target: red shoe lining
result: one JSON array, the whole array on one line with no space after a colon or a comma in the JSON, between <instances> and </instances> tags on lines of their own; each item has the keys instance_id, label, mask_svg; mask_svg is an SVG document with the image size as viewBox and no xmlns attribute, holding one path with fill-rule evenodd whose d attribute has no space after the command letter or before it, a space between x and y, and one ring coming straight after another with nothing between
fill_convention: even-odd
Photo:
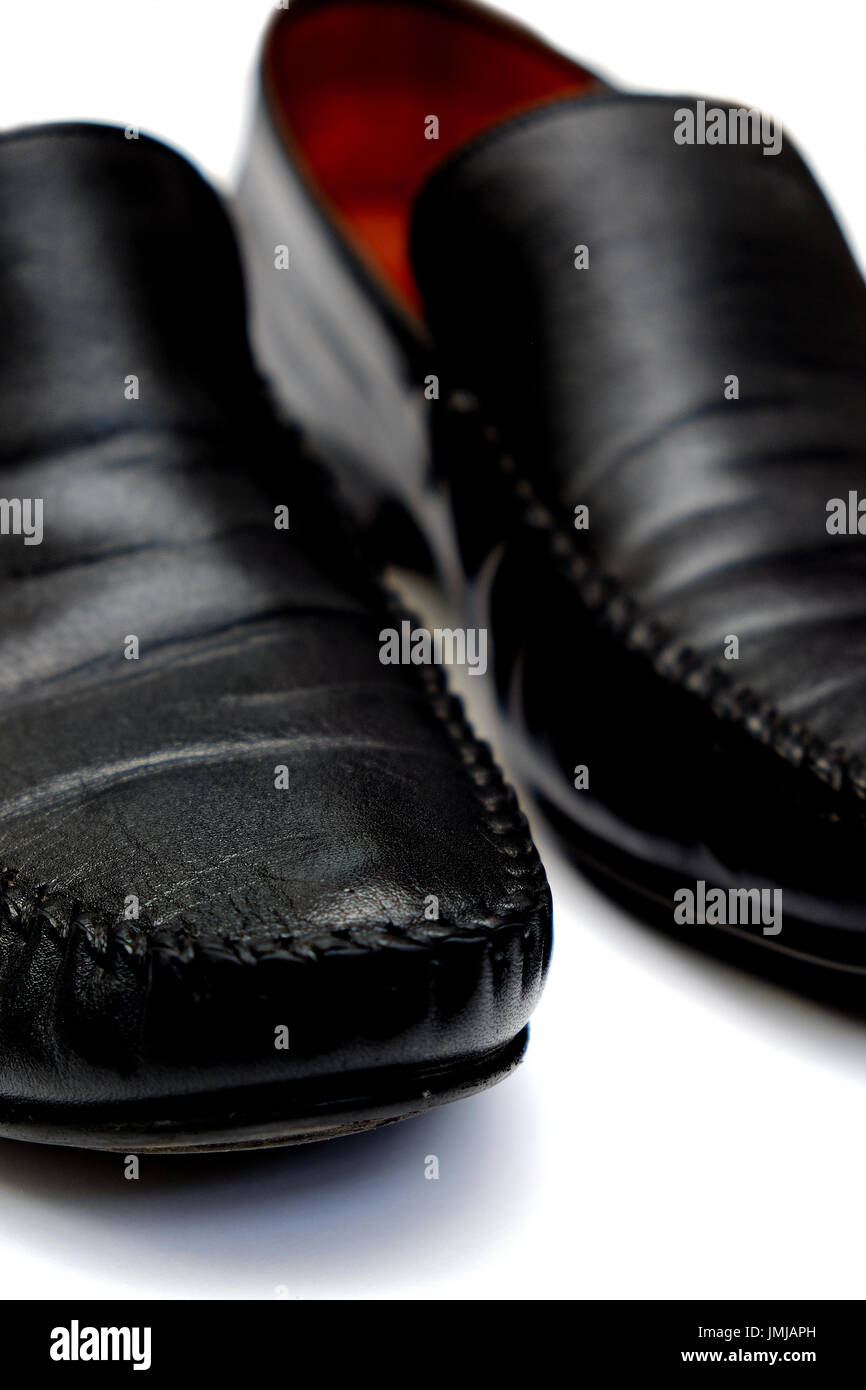
<instances>
[{"instance_id":1,"label":"red shoe lining","mask_svg":"<svg viewBox=\"0 0 866 1390\"><path fill-rule=\"evenodd\" d=\"M265 82L277 122L315 189L358 252L404 306L417 314L420 304L408 257L408 223L414 198L432 170L453 151L487 127L538 102L585 92L596 81L590 74L514 25L461 0L438 0L433 4L390 3L384 0L297 0L272 28L265 55ZM438 118L439 139L425 138L427 117Z\"/></svg>"}]
</instances>

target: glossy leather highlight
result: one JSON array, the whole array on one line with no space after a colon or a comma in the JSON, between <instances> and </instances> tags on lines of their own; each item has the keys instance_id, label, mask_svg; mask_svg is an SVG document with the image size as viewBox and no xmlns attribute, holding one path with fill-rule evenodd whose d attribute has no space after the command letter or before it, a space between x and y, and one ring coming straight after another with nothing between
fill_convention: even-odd
<instances>
[{"instance_id":1,"label":"glossy leather highlight","mask_svg":"<svg viewBox=\"0 0 866 1390\"><path fill-rule=\"evenodd\" d=\"M775 939L751 929L749 942L857 971L866 967L866 897L862 879L866 743L864 537L827 534L828 499L847 496L864 477L866 417L866 290L831 213L790 139L774 157L756 145L679 145L675 117L695 99L609 96L562 104L505 125L458 156L428 184L415 212L414 262L448 379L481 399L479 420L446 424L438 455L450 478L465 563L490 592L500 688L523 735L528 772L581 857L670 922L673 890L701 878L720 886L778 886L784 890L785 930ZM574 789L576 766L589 767L589 790ZM573 526L577 506L589 507L589 530ZM589 269L575 268L576 245L589 248ZM739 659L724 659L730 636L739 639ZM739 378L739 399L725 396L732 373ZM488 557L500 557L492 583Z\"/></svg>"},{"instance_id":2,"label":"glossy leather highlight","mask_svg":"<svg viewBox=\"0 0 866 1390\"><path fill-rule=\"evenodd\" d=\"M348 1105L363 1081L387 1119L506 1068L540 990L550 946L550 907L544 875L514 800L434 669L381 665L379 632L398 621L390 601L360 561L353 534L295 433L277 426L245 342L243 290L232 232L217 197L183 159L149 139L125 140L123 130L80 125L26 131L0 140L0 452L3 496L44 501L44 543L27 547L19 535L0 538L0 865L0 1131L61 1142L184 1146L184 1126L204 1128L208 1145L306 1137L307 1107ZM275 507L289 507L289 530L275 528ZM289 1050L275 1048L276 1028L289 1029Z\"/></svg>"}]
</instances>

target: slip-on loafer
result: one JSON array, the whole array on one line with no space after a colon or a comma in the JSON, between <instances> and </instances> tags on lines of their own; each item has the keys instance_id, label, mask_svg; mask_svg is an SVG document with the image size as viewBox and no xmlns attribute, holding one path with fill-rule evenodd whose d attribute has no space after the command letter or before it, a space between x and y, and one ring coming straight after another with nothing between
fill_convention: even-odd
<instances>
[{"instance_id":1,"label":"slip-on loafer","mask_svg":"<svg viewBox=\"0 0 866 1390\"><path fill-rule=\"evenodd\" d=\"M330 1137L388 1122L482 1088L517 1065L550 953L550 902L545 877L515 800L433 665L382 664L382 632L406 621L366 567L329 483L298 433L277 423L247 347L244 295L234 235L218 197L183 158L132 129L60 124L0 138L0 563L0 1135L123 1151L220 1149Z\"/></svg>"},{"instance_id":2,"label":"slip-on loafer","mask_svg":"<svg viewBox=\"0 0 866 1390\"><path fill-rule=\"evenodd\" d=\"M401 260L372 217L384 176L326 82L318 106L303 95L335 55L327 33L353 17L355 42L338 69L364 72L371 46L382 56L369 104L408 163L400 102L416 135L420 108L439 109L424 41L431 11L452 34L454 103L475 112L490 69L463 40L476 21L465 6L332 1L304 7L296 30L306 73L298 82L292 20L279 19L266 44L258 124L242 189L251 260L262 271L264 245L278 227L289 242L296 207L300 256L284 294L315 298L309 243L335 260L378 334L370 360L352 359L357 375L387 375L393 399L391 449L405 460L402 475L363 437L364 459L323 436L372 520L387 503L420 534L446 580L460 576L470 621L489 624L513 757L579 863L611 892L672 933L810 988L862 1003L866 952L866 897L861 870L866 844L866 470L866 296L862 280L826 201L792 142L768 116L706 99L626 95L592 83L563 94L552 85L506 119L459 123L460 149L444 148L437 168L419 137L414 171L392 186L403 193ZM280 390L291 377L291 356L280 336L285 301L258 291L256 314L267 370ZM393 556L405 561L394 529Z\"/></svg>"},{"instance_id":3,"label":"slip-on loafer","mask_svg":"<svg viewBox=\"0 0 866 1390\"><path fill-rule=\"evenodd\" d=\"M478 131L535 105L604 88L594 75L548 47L526 29L469 0L297 0L275 15L263 42L258 100L237 197L251 302L253 343L280 401L287 403L338 476L341 488L369 543L386 559L432 570L428 536L439 568L447 564L449 583L460 574L452 542L453 520L431 471L426 381L437 367L409 252L410 215L415 197L443 159ZM421 493L425 502L422 528L410 523Z\"/></svg>"}]
</instances>

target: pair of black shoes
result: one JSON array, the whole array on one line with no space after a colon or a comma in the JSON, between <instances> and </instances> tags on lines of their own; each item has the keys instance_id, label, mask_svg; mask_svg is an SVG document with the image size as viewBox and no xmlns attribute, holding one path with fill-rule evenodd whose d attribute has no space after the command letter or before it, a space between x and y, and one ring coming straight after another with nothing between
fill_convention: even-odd
<instances>
[{"instance_id":1,"label":"pair of black shoes","mask_svg":"<svg viewBox=\"0 0 866 1390\"><path fill-rule=\"evenodd\" d=\"M53 126L0 139L0 559L4 578L0 627L0 1134L120 1150L222 1148L328 1137L396 1119L495 1082L518 1063L550 955L550 893L524 819L484 745L476 741L433 658L491 667L509 719L515 765L586 870L661 926L812 987L860 1000L866 957L866 898L860 881L866 788L863 467L866 294L833 218L798 154L770 121L702 101L617 94L524 32L462 1L299 0L273 23L263 54L263 93L237 209L259 372L249 349L238 247L221 202L182 158L130 128ZM465 628L429 632L401 610L376 577L389 560L435 570L463 601Z\"/></svg>"}]
</instances>

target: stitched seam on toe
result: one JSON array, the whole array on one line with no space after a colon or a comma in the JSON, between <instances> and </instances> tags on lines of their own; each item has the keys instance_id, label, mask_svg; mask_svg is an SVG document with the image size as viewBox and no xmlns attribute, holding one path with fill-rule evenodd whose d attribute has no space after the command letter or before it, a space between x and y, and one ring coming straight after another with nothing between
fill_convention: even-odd
<instances>
[{"instance_id":1,"label":"stitched seam on toe","mask_svg":"<svg viewBox=\"0 0 866 1390\"><path fill-rule=\"evenodd\" d=\"M866 768L860 760L831 745L804 726L780 716L772 703L747 686L735 684L725 670L705 659L656 620L642 616L635 601L597 563L580 550L576 536L566 528L519 468L514 455L503 448L499 428L485 419L480 401L470 390L454 390L445 405L449 412L473 423L483 447L496 450L496 468L508 488L521 523L545 535L551 561L595 618L619 637L626 647L650 661L657 674L708 704L719 719L743 728L754 740L771 748L793 766L805 768L836 792L849 788L860 800L866 800Z\"/></svg>"},{"instance_id":2,"label":"stitched seam on toe","mask_svg":"<svg viewBox=\"0 0 866 1390\"><path fill-rule=\"evenodd\" d=\"M182 926L172 931L90 910L86 905L45 884L33 888L20 883L13 869L0 867L0 928L25 938L46 929L60 942L79 938L109 976L116 971L121 957L133 962L150 954L187 963L199 956L236 959L248 965L268 956L287 955L299 960L313 960L351 945L373 950L406 944L433 945L455 936L483 933L491 940L493 931L511 927L549 909L547 878L515 794L504 779L487 744L476 738L468 723L461 700L449 691L445 673L437 666L411 667L425 701L457 752L481 819L504 863L514 889L514 901L504 904L493 923L470 916L464 920L422 919L402 925L384 921L350 924L340 922L317 925L313 942L294 940L291 926L269 933L236 931L203 938L192 937ZM317 475L335 512L353 536L346 506L335 492L312 446L294 429L294 443ZM389 617L418 623L389 589L374 580L372 587Z\"/></svg>"}]
</instances>

